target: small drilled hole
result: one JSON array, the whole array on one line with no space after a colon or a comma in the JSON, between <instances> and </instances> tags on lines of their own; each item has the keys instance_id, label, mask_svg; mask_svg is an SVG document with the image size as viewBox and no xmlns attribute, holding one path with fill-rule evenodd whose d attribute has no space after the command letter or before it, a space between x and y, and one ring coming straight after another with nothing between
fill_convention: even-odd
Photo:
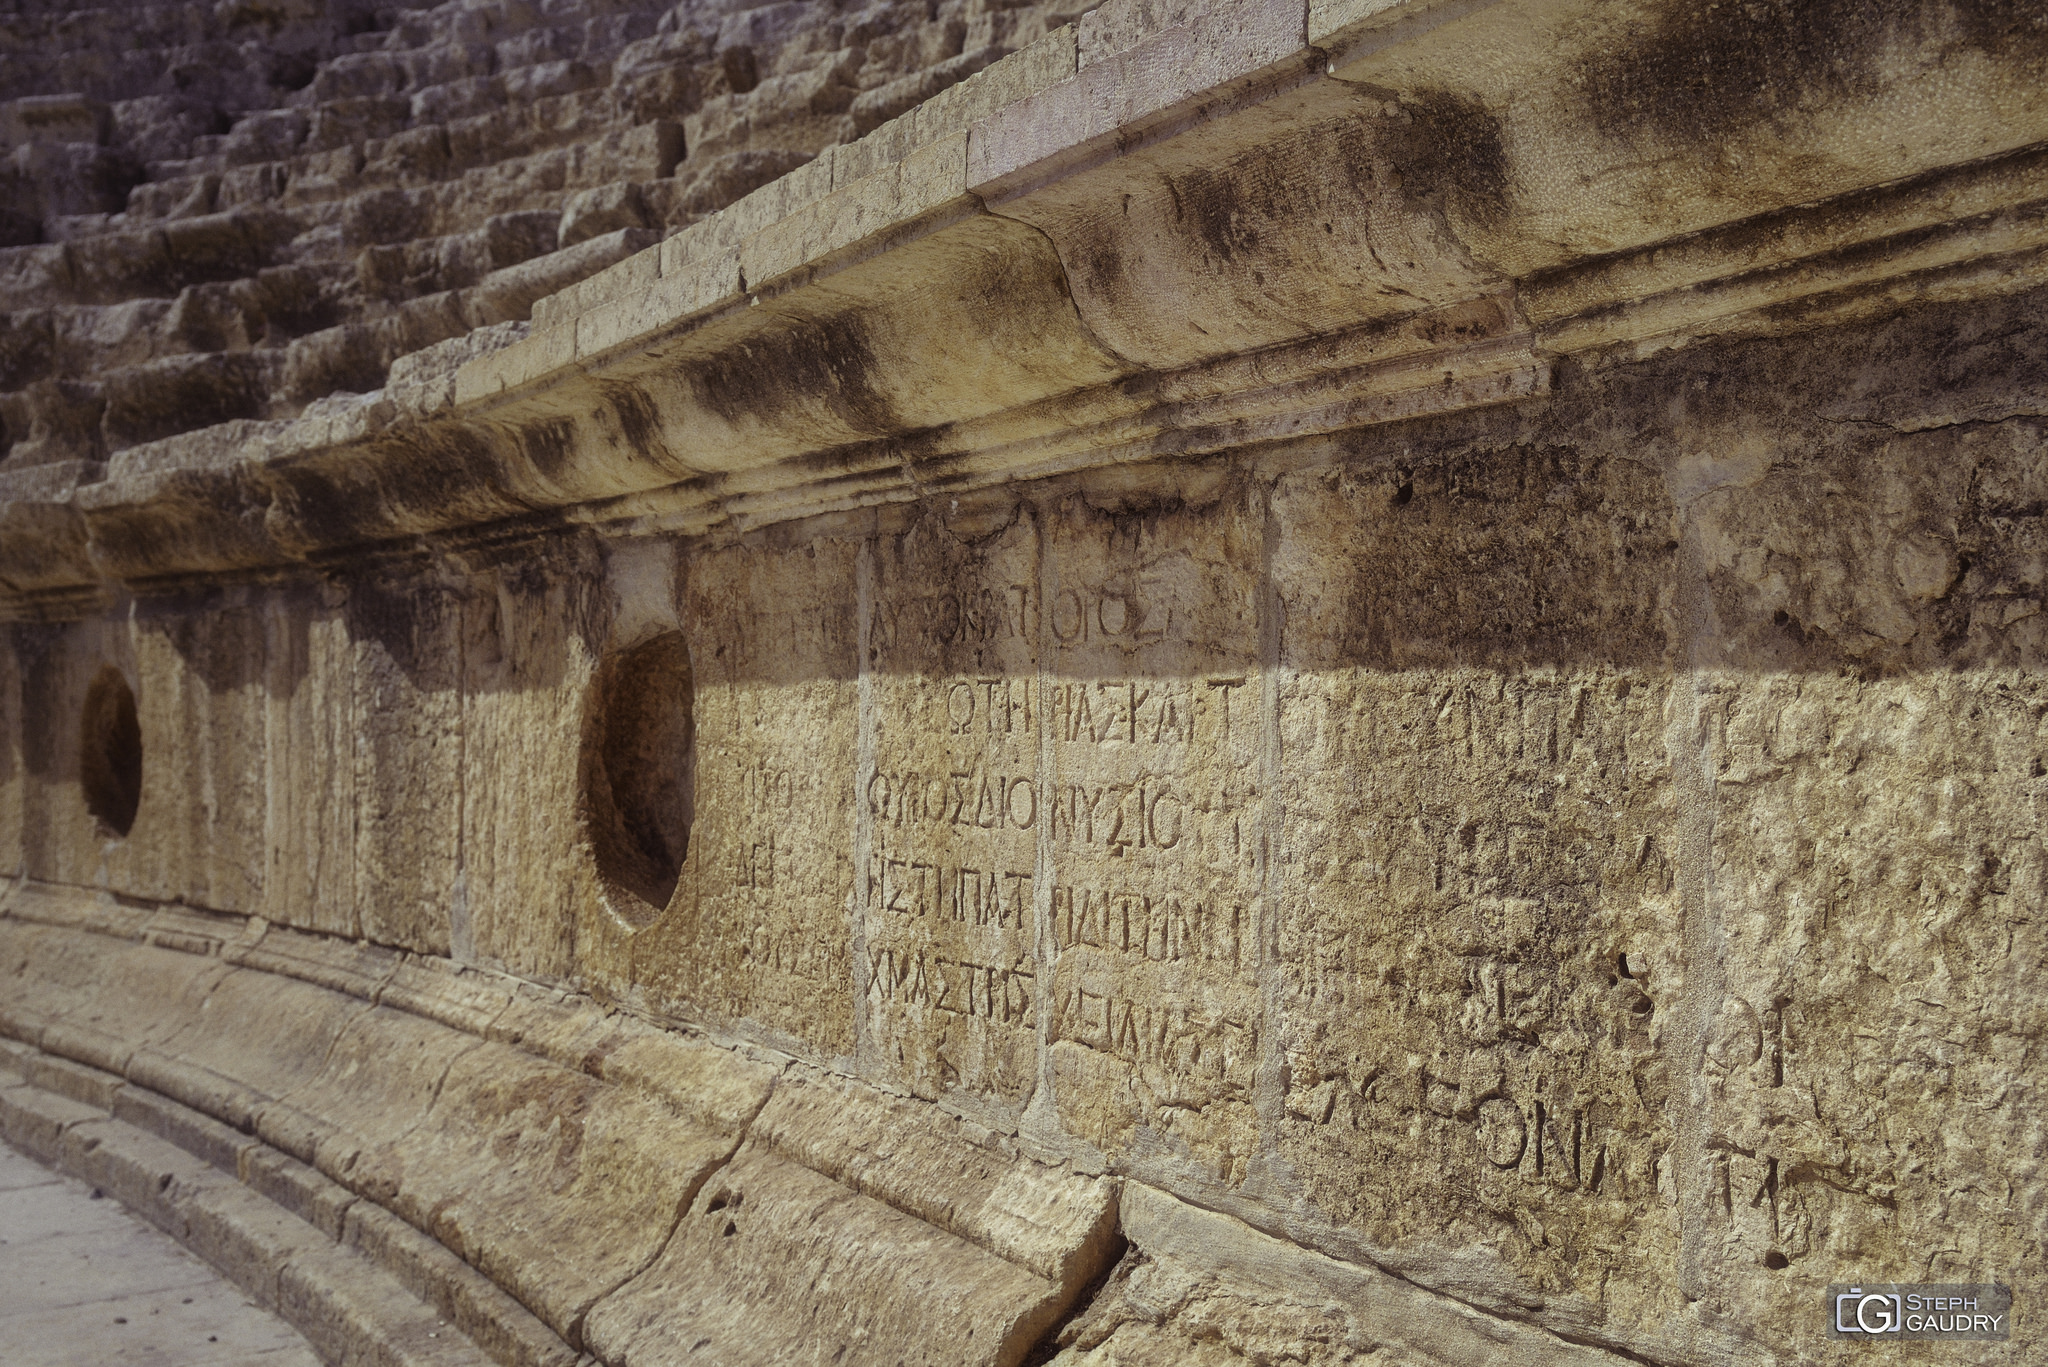
<instances>
[{"instance_id":1,"label":"small drilled hole","mask_svg":"<svg viewBox=\"0 0 2048 1367\"><path fill-rule=\"evenodd\" d=\"M686 857L694 807L693 689L688 649L680 633L670 632L607 661L595 682L584 738L582 793L586 829L612 909L632 925L646 925L667 909Z\"/></svg>"},{"instance_id":2,"label":"small drilled hole","mask_svg":"<svg viewBox=\"0 0 2048 1367\"><path fill-rule=\"evenodd\" d=\"M88 688L81 720L80 775L86 807L105 836L125 837L133 826L141 792L142 746L134 694L118 670L107 666L101 669Z\"/></svg>"}]
</instances>

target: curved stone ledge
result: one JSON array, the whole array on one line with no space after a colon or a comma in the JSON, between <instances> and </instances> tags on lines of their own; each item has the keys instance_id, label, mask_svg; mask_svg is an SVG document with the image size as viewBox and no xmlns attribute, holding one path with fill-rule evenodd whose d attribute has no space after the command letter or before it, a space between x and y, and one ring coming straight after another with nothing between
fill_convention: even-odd
<instances>
[{"instance_id":1,"label":"curved stone ledge","mask_svg":"<svg viewBox=\"0 0 2048 1367\"><path fill-rule=\"evenodd\" d=\"M941 1352L945 1361L1016 1363L1114 1255L1114 1185L1049 1169L929 1107L891 1099L860 1085L693 1041L580 1002L482 978L437 961L186 910L105 909L90 894L29 885L10 898L0 931L9 963L0 1034L92 1070L91 1101L114 1113L120 1088L141 1089L208 1119L201 1138L246 1171L265 1145L400 1218L465 1259L568 1343L619 1364L666 1361L676 1352L673 1307L700 1304L725 1361L785 1362L798 1345L847 1344L853 1362ZM959 1343L929 1338L932 1314L957 1327Z\"/></svg>"}]
</instances>

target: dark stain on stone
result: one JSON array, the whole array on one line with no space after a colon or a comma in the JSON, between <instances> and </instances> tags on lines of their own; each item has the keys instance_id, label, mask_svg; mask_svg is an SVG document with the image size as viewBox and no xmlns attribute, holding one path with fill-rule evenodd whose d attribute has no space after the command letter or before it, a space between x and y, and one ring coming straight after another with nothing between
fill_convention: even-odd
<instances>
[{"instance_id":1,"label":"dark stain on stone","mask_svg":"<svg viewBox=\"0 0 2048 1367\"><path fill-rule=\"evenodd\" d=\"M856 315L840 315L829 319L797 322L758 334L744 343L688 365L685 370L698 399L722 419L736 426L749 419L770 420L776 415L818 404L854 430L884 435L904 425L874 380L887 369L879 362L863 322Z\"/></svg>"},{"instance_id":2,"label":"dark stain on stone","mask_svg":"<svg viewBox=\"0 0 2048 1367\"><path fill-rule=\"evenodd\" d=\"M1169 181L1169 189L1184 221L1220 262L1231 262L1256 252L1260 245L1260 235L1255 225L1257 210L1266 206L1247 203L1246 188L1233 168L1220 172L1199 168Z\"/></svg>"},{"instance_id":3,"label":"dark stain on stone","mask_svg":"<svg viewBox=\"0 0 2048 1367\"><path fill-rule=\"evenodd\" d=\"M1570 75L1601 132L1632 141L1646 129L1676 143L1716 142L1745 127L1781 121L1809 110L1877 94L1893 75L1884 64L1887 49L1953 44L2040 64L2048 52L2048 17L2036 0L1969 0L1947 5L1893 6L1862 0L1739 0L1714 6L1672 7L1630 42L1582 60Z\"/></svg>"},{"instance_id":4,"label":"dark stain on stone","mask_svg":"<svg viewBox=\"0 0 2048 1367\"><path fill-rule=\"evenodd\" d=\"M571 468L576 458L576 435L574 423L567 419L551 419L524 423L517 428L517 436L522 454L534 469L550 480L559 481L564 472Z\"/></svg>"},{"instance_id":5,"label":"dark stain on stone","mask_svg":"<svg viewBox=\"0 0 2048 1367\"><path fill-rule=\"evenodd\" d=\"M639 386L620 382L600 383L600 392L615 416L623 439L636 455L667 466L672 462L663 434L658 413L651 398Z\"/></svg>"},{"instance_id":6,"label":"dark stain on stone","mask_svg":"<svg viewBox=\"0 0 2048 1367\"><path fill-rule=\"evenodd\" d=\"M1403 102L1408 122L1392 138L1387 149L1405 191L1414 199L1438 202L1481 222L1495 222L1506 214L1513 179L1498 120L1474 99L1443 90L1422 90Z\"/></svg>"}]
</instances>

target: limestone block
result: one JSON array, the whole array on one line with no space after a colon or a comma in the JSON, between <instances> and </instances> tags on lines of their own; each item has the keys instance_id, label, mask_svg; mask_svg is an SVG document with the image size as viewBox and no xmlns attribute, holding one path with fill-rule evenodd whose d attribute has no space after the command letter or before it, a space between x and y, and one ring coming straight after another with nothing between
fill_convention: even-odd
<instances>
[{"instance_id":1,"label":"limestone block","mask_svg":"<svg viewBox=\"0 0 2048 1367\"><path fill-rule=\"evenodd\" d=\"M60 1161L64 1132L74 1126L105 1119L104 1113L94 1107L23 1084L0 1089L0 1139L48 1165Z\"/></svg>"},{"instance_id":2,"label":"limestone block","mask_svg":"<svg viewBox=\"0 0 2048 1367\"><path fill-rule=\"evenodd\" d=\"M969 190L990 200L1081 162L1184 112L1191 101L1223 97L1231 87L1267 75L1272 67L1305 54L1305 6L1301 0L1256 0L1189 14L1184 22L1145 37L1134 45L1081 63L1075 77L1011 104L974 125L966 175ZM1099 28L1105 42L1113 40L1112 25Z\"/></svg>"},{"instance_id":3,"label":"limestone block","mask_svg":"<svg viewBox=\"0 0 2048 1367\"><path fill-rule=\"evenodd\" d=\"M149 695L139 691L131 633L108 622L70 624L42 634L27 656L38 666L23 672L23 715L47 720L20 733L26 772L23 867L33 877L76 886L105 886L126 872L121 836L91 809L95 801L110 813L118 807L134 822L144 823L142 838L148 842L153 824L176 820L177 806L166 809L160 800L146 808L126 796L151 781L147 752L128 745L133 734L118 722L117 710L99 714L107 725L91 727L94 734L140 765L101 766L91 794L82 769L87 700L97 679L117 680L129 691L139 724L140 710L151 706ZM100 696L113 698L118 691L109 681ZM151 735L162 736L161 722L152 717ZM103 746L97 751L103 758L113 752Z\"/></svg>"},{"instance_id":4,"label":"limestone block","mask_svg":"<svg viewBox=\"0 0 2048 1367\"><path fill-rule=\"evenodd\" d=\"M1445 231L1437 205L1417 197L1416 139L1410 125L1363 91L1327 80L1274 98L1232 119L1198 127L1156 148L1138 149L1002 203L1001 212L1041 227L1060 247L1076 305L1096 335L1119 356L1166 369L1249 351L1293 337L1327 333L1468 300L1499 286Z\"/></svg>"},{"instance_id":5,"label":"limestone block","mask_svg":"<svg viewBox=\"0 0 2048 1367\"><path fill-rule=\"evenodd\" d=\"M1145 1364L1236 1363L1272 1355L1316 1365L1352 1362L1361 1353L1417 1364L1459 1364L1494 1361L1560 1367L1615 1362L1610 1354L1558 1338L1539 1329L1482 1314L1450 1298L1429 1294L1375 1269L1330 1259L1252 1229L1226 1216L1187 1205L1134 1182L1124 1187L1123 1223L1133 1249L1086 1312L1059 1332L1060 1352L1050 1360L1062 1367L1140 1367Z\"/></svg>"},{"instance_id":6,"label":"limestone block","mask_svg":"<svg viewBox=\"0 0 2048 1367\"><path fill-rule=\"evenodd\" d=\"M450 933L449 907L459 870L460 808L441 799L461 789L460 605L453 591L443 587L364 578L349 583L345 611L353 657L351 712L357 723L353 786L357 799L354 899L365 935L378 942L431 952L447 953Z\"/></svg>"},{"instance_id":7,"label":"limestone block","mask_svg":"<svg viewBox=\"0 0 2048 1367\"><path fill-rule=\"evenodd\" d=\"M1046 994L1038 958L1041 725L1035 700L1042 631L1040 545L1035 510L986 498L953 520L927 516L877 547L868 591L870 659L864 710L872 713L871 767L861 779L862 858L856 884L861 953L863 1072L930 1099L965 1091L1015 1125L1039 1087L1039 1020Z\"/></svg>"},{"instance_id":8,"label":"limestone block","mask_svg":"<svg viewBox=\"0 0 2048 1367\"><path fill-rule=\"evenodd\" d=\"M1541 1209L1546 1229L1570 1229L1630 1275L1608 1281L1609 1311L1639 1323L1676 1313L1675 1293L1642 1270L1670 1263L1679 1233L1664 1196L1672 1137L1664 1107L1671 1083L1642 984L1644 946L1669 934L1678 915L1680 835L1665 729L1671 698L1664 578L1672 571L1669 499L1640 466L1583 452L1492 456L1485 507L1472 502L1463 453L1370 472L1290 475L1275 489L1276 587L1283 615L1277 763L1290 778L1280 841L1277 947L1289 1071L1278 1143L1321 1207L1382 1244L1400 1244L1482 1305L1556 1283L1542 1250L1506 1233L1505 1212ZM1424 1179L1435 1194L1426 1216L1409 1194ZM1489 1259L1520 1293L1487 1286ZM1356 1180L1388 1164L1385 1185Z\"/></svg>"},{"instance_id":9,"label":"limestone block","mask_svg":"<svg viewBox=\"0 0 2048 1367\"><path fill-rule=\"evenodd\" d=\"M1108 1154L1161 1148L1212 1181L1238 1183L1258 1143L1254 1106L1271 1037L1258 984L1266 919L1260 885L1261 814L1271 773L1261 764L1263 690L1258 582L1263 532L1249 490L1226 487L1198 506L1151 510L1141 522L1120 517L1115 502L1071 495L1047 511L1045 567L1039 590L1047 667L1040 704L1045 751L1039 819L1044 824L1045 974L1041 993L1055 1106L1065 1132Z\"/></svg>"},{"instance_id":10,"label":"limestone block","mask_svg":"<svg viewBox=\"0 0 2048 1367\"><path fill-rule=\"evenodd\" d=\"M0 1033L29 1045L35 1044L49 1024L88 999L97 981L96 964L89 946L60 930L10 918L0 922L0 944L6 944L9 991L0 998Z\"/></svg>"},{"instance_id":11,"label":"limestone block","mask_svg":"<svg viewBox=\"0 0 2048 1367\"><path fill-rule=\"evenodd\" d=\"M406 1142L424 1121L451 1066L481 1042L433 1022L391 1008L375 1007L350 1017L333 1038L333 1045L312 1077L260 1112L255 1129L261 1138L359 1194L389 1205L403 1190L409 1163Z\"/></svg>"},{"instance_id":12,"label":"limestone block","mask_svg":"<svg viewBox=\"0 0 2048 1367\"><path fill-rule=\"evenodd\" d=\"M671 906L630 938L631 979L657 1000L720 1022L750 1021L827 1058L852 1054L855 1004L846 895L854 879L847 845L854 827L853 793L842 776L853 772L858 750L857 544L843 538L796 546L769 541L704 550L690 563L682 617L693 673L696 818ZM578 937L578 957L589 965L596 943Z\"/></svg>"},{"instance_id":13,"label":"limestone block","mask_svg":"<svg viewBox=\"0 0 2048 1367\"><path fill-rule=\"evenodd\" d=\"M769 297L708 327L649 348L628 373L652 406L654 426L669 459L698 471L734 471L1002 410L1108 380L1119 368L1084 328L1058 284L1059 260L1043 235L1022 224L984 214L968 214L875 257L856 257L815 288Z\"/></svg>"},{"instance_id":14,"label":"limestone block","mask_svg":"<svg viewBox=\"0 0 2048 1367\"><path fill-rule=\"evenodd\" d=\"M63 1136L60 1157L62 1167L161 1228L176 1230L181 1223L172 1194L220 1183L222 1175L203 1160L162 1139L115 1120L103 1118L72 1126Z\"/></svg>"},{"instance_id":15,"label":"limestone block","mask_svg":"<svg viewBox=\"0 0 2048 1367\"><path fill-rule=\"evenodd\" d=\"M1965 7L1933 3L1912 35L1787 10L1743 31L1741 67L1725 67L1730 33L1718 13L1648 4L1626 8L1518 1L1498 4L1433 6L1380 28L1407 9L1366 16L1355 45L1326 30L1335 77L1364 84L1412 114L1418 134L1441 148L1436 159L1468 169L1444 188L1447 223L1479 258L1515 276L1753 216L1762 207L1805 203L2038 141L2048 111L2039 90L2040 48L1971 21ZM1346 7L1317 22L1341 23L1371 7ZM1704 102L1676 92L1712 89Z\"/></svg>"},{"instance_id":16,"label":"limestone block","mask_svg":"<svg viewBox=\"0 0 2048 1367\"><path fill-rule=\"evenodd\" d=\"M513 993L511 980L469 969L453 958L411 955L402 960L376 989L376 1003L430 1019L465 1034L483 1037L509 1006Z\"/></svg>"},{"instance_id":17,"label":"limestone block","mask_svg":"<svg viewBox=\"0 0 2048 1367\"><path fill-rule=\"evenodd\" d=\"M805 1071L781 1079L749 1133L753 1139L853 1189L953 1233L1060 1286L1077 1291L1107 1267L1115 1237L1114 1187L1107 1179L1082 1177L1023 1158L978 1127L909 1101L886 1096L851 1081Z\"/></svg>"},{"instance_id":18,"label":"limestone block","mask_svg":"<svg viewBox=\"0 0 2048 1367\"><path fill-rule=\"evenodd\" d=\"M934 1227L751 1144L705 1183L662 1255L649 1269L591 1310L585 1340L601 1359L634 1367L685 1361L692 1352L711 1347L722 1362L766 1365L813 1355L846 1363L1018 1363L1046 1322L1057 1299L1053 1284ZM934 1323L948 1326L941 1336L929 1332Z\"/></svg>"},{"instance_id":19,"label":"limestone block","mask_svg":"<svg viewBox=\"0 0 2048 1367\"><path fill-rule=\"evenodd\" d=\"M590 1306L653 1261L669 1240L680 1212L712 1169L731 1155L736 1138L681 1122L653 1095L608 1086L592 1076L537 1060L505 1045L479 1044L453 1061L425 1122L403 1147L393 1210L462 1254L572 1343Z\"/></svg>"},{"instance_id":20,"label":"limestone block","mask_svg":"<svg viewBox=\"0 0 2048 1367\"><path fill-rule=\"evenodd\" d=\"M1709 1309L1730 1322L1751 1303L1787 1313L1813 1285L1866 1265L1914 1265L1942 1277L2009 1265L2024 1287L2023 1220L2010 1220L2035 1172L1998 1155L2028 1153L2026 1108L2012 1099L2023 1045L2042 1028L2037 979L2045 949L2031 916L2045 872L2039 836L2042 636L2035 532L2014 514L2043 488L2042 436L2032 422L1929 425L1925 413L1973 401L1966 386L1939 396L1910 381L1898 387L1828 386L1819 418L1787 430L1734 412L1715 419L1690 395L1666 459L1667 479L1689 493L1687 527L1717 631L1685 723L1713 836L1687 959L1651 984L1674 1045L1693 1056L1675 1197L1700 1239L1692 1274L1715 1287ZM1768 348L1750 364L1788 369L1797 362ZM1711 961L1693 947L1707 935L1723 948ZM1855 412L1871 426L1829 422Z\"/></svg>"},{"instance_id":21,"label":"limestone block","mask_svg":"<svg viewBox=\"0 0 2048 1367\"><path fill-rule=\"evenodd\" d=\"M440 1318L504 1367L574 1367L580 1356L503 1290L438 1242L373 1203L356 1201L346 1209L343 1243L369 1258L437 1312Z\"/></svg>"},{"instance_id":22,"label":"limestone block","mask_svg":"<svg viewBox=\"0 0 2048 1367\"><path fill-rule=\"evenodd\" d=\"M500 548L477 572L461 602L463 849L460 882L451 912L451 943L461 957L548 979L565 979L573 970L573 938L578 908L596 899L595 881L578 824L576 787L585 697L595 665L598 607L589 577L597 564L588 546L518 543Z\"/></svg>"},{"instance_id":23,"label":"limestone block","mask_svg":"<svg viewBox=\"0 0 2048 1367\"><path fill-rule=\"evenodd\" d=\"M267 862L267 698L264 691L267 625L263 608L244 599L194 614L187 605L160 600L139 617L134 639L143 751L141 804L124 852L131 864L118 884L126 891L163 900L180 895L219 911L254 912L264 903L263 878Z\"/></svg>"},{"instance_id":24,"label":"limestone block","mask_svg":"<svg viewBox=\"0 0 2048 1367\"><path fill-rule=\"evenodd\" d=\"M219 962L195 955L167 953L149 946L115 943L95 946L93 978L72 1007L46 1025L38 1039L42 1046L116 1074L126 1073L135 1051L157 1044L195 1022L223 972ZM112 1103L103 1099L93 1102L109 1110Z\"/></svg>"},{"instance_id":25,"label":"limestone block","mask_svg":"<svg viewBox=\"0 0 2048 1367\"><path fill-rule=\"evenodd\" d=\"M357 794L354 755L357 731L354 655L345 616L327 593L306 589L268 594L263 606L261 714L266 759L262 794L265 857L260 913L274 923L352 937L359 930L355 875Z\"/></svg>"},{"instance_id":26,"label":"limestone block","mask_svg":"<svg viewBox=\"0 0 2048 1367\"><path fill-rule=\"evenodd\" d=\"M229 945L221 956L228 962L321 986L333 992L369 1002L400 964L403 952L363 940L342 939L266 923L259 938L246 945Z\"/></svg>"},{"instance_id":27,"label":"limestone block","mask_svg":"<svg viewBox=\"0 0 2048 1367\"><path fill-rule=\"evenodd\" d=\"M134 1081L245 1130L255 1128L260 1114L278 1098L291 1094L317 1077L346 1025L371 1008L358 1000L257 970L236 970L213 985L192 1023L156 1043L139 1047L126 1070Z\"/></svg>"},{"instance_id":28,"label":"limestone block","mask_svg":"<svg viewBox=\"0 0 2048 1367\"><path fill-rule=\"evenodd\" d=\"M924 215L965 209L967 134L961 131L915 149L901 160L794 209L790 214L747 239L740 251L741 272L750 289L766 286L785 275L849 249Z\"/></svg>"},{"instance_id":29,"label":"limestone block","mask_svg":"<svg viewBox=\"0 0 2048 1367\"><path fill-rule=\"evenodd\" d=\"M698 316L738 302L743 295L740 256L734 251L691 262L644 285L598 304L574 318L575 352L579 360L597 360L624 346L655 337Z\"/></svg>"},{"instance_id":30,"label":"limestone block","mask_svg":"<svg viewBox=\"0 0 2048 1367\"><path fill-rule=\"evenodd\" d=\"M126 1086L114 1096L110 1112L115 1119L157 1137L227 1173L237 1172L241 1154L259 1142L222 1122L141 1086Z\"/></svg>"}]
</instances>

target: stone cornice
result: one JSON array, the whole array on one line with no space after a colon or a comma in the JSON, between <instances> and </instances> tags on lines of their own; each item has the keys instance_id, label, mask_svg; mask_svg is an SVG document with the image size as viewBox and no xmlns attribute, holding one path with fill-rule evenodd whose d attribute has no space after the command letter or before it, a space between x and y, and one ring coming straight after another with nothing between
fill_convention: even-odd
<instances>
[{"instance_id":1,"label":"stone cornice","mask_svg":"<svg viewBox=\"0 0 2048 1367\"><path fill-rule=\"evenodd\" d=\"M1263 1L1179 8L1148 32L1143 6L1114 3L687 230L536 306L528 335L467 338L401 363L379 395L324 401L294 423L237 423L118 453L106 468L0 475L0 612L66 617L124 588L279 572L379 547L538 519L694 534L1084 468L1256 446L1541 394L1558 358L1625 360L1699 338L1827 326L1925 299L1983 297L2048 277L2048 85L2039 35L1989 32L1965 8L1929 3L1890 28L1844 25L1823 43L1708 20L1677 4L1567 0L1319 5Z\"/></svg>"}]
</instances>

